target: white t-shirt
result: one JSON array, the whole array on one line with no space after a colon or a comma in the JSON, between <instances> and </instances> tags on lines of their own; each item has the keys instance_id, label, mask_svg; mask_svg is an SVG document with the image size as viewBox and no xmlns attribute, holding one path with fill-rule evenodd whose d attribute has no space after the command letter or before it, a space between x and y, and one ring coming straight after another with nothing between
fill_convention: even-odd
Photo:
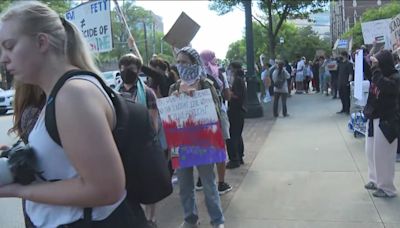
<instances>
[{"instance_id":1,"label":"white t-shirt","mask_svg":"<svg viewBox=\"0 0 400 228\"><path fill-rule=\"evenodd\" d=\"M68 158L62 147L52 140L45 126L45 109L44 107L34 127L29 136L29 142L31 147L35 149L35 154L38 160L38 170L43 171L42 175L48 180L55 180L60 179L62 180L76 178L78 174ZM54 228L60 225L71 223L83 218L83 208L79 207L69 206L52 205L34 202L32 201L25 201L26 211L30 219L36 227L45 228ZM120 204L124 199L126 195L126 192L117 203L110 205L92 208L92 219L95 221L103 220L109 216ZM114 111L114 127L116 123L116 116L114 108L110 99L97 80L91 76L78 76L68 80L74 80L76 79L92 81L106 96Z\"/></svg>"}]
</instances>

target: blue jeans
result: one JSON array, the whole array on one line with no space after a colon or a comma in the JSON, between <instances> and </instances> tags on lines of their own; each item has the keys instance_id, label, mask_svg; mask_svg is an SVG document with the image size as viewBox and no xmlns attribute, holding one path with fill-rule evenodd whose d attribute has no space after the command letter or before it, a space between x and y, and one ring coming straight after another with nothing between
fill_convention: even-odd
<instances>
[{"instance_id":1,"label":"blue jeans","mask_svg":"<svg viewBox=\"0 0 400 228\"><path fill-rule=\"evenodd\" d=\"M224 218L221 206L220 198L218 193L214 171L214 164L205 165L197 166L198 172L203 185L203 189L205 196L205 201L208 212L211 219L211 224L214 225L224 224ZM182 206L184 210L184 220L188 223L192 224L196 224L198 220L198 210L196 205L194 184L193 167L188 168L182 168L177 170L178 181L180 189L179 193Z\"/></svg>"}]
</instances>

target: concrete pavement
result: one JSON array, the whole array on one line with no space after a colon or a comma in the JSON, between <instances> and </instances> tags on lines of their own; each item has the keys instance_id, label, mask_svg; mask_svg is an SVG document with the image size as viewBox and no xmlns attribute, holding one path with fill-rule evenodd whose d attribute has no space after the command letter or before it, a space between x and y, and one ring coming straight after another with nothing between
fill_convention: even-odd
<instances>
[{"instance_id":1,"label":"concrete pavement","mask_svg":"<svg viewBox=\"0 0 400 228\"><path fill-rule=\"evenodd\" d=\"M355 138L347 129L348 116L335 114L341 107L339 101L317 94L309 95L295 95L289 100L288 107L291 116L287 118L278 118L265 142L248 172L225 212L226 220L226 227L234 228L238 227L255 228L265 227L288 228L359 228L400 227L400 198L388 199L377 199L362 187L366 182L367 168L364 153L364 138ZM400 173L396 172L396 185L400 187Z\"/></svg>"}]
</instances>

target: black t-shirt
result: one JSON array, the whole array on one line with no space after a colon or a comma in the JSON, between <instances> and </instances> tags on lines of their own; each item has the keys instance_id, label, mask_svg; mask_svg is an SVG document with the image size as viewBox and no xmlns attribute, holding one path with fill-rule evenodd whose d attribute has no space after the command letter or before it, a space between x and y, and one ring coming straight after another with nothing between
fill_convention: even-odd
<instances>
[{"instance_id":1,"label":"black t-shirt","mask_svg":"<svg viewBox=\"0 0 400 228\"><path fill-rule=\"evenodd\" d=\"M242 111L246 112L245 102L246 96L246 86L243 78L239 77L235 77L234 82L233 80L232 90L233 94L238 97L234 97L232 96L229 102L229 111Z\"/></svg>"},{"instance_id":2,"label":"black t-shirt","mask_svg":"<svg viewBox=\"0 0 400 228\"><path fill-rule=\"evenodd\" d=\"M338 65L338 72L339 82L339 86L345 86L349 85L349 76L350 74L353 75L353 64L348 61L340 61Z\"/></svg>"}]
</instances>

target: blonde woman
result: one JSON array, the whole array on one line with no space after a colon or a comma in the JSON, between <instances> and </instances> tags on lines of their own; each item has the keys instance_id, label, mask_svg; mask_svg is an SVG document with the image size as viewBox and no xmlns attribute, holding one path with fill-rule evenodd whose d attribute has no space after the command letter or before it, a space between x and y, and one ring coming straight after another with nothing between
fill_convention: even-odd
<instances>
[{"instance_id":1,"label":"blonde woman","mask_svg":"<svg viewBox=\"0 0 400 228\"><path fill-rule=\"evenodd\" d=\"M99 73L79 32L74 26L44 4L34 1L21 1L7 9L0 18L0 60L18 81L40 87L46 95L47 103L55 102L57 116L51 116L56 120L60 137L63 147L58 146L50 137L45 126L45 105L39 116L35 126L31 132L28 141L35 150L42 176L48 180L60 180L53 182L39 181L27 186L12 184L0 188L0 197L18 197L26 200L26 213L36 227L57 227L61 226L76 227L88 226L97 227L141 227L141 223L145 218L141 209L134 208L135 214L124 201L126 195L123 165L112 135L112 130L116 122L116 117L114 107L99 83L90 76L77 76L68 80L60 90L56 99L48 96L56 83L66 72L78 69ZM84 213L84 208L91 208L91 213Z\"/></svg>"}]
</instances>

